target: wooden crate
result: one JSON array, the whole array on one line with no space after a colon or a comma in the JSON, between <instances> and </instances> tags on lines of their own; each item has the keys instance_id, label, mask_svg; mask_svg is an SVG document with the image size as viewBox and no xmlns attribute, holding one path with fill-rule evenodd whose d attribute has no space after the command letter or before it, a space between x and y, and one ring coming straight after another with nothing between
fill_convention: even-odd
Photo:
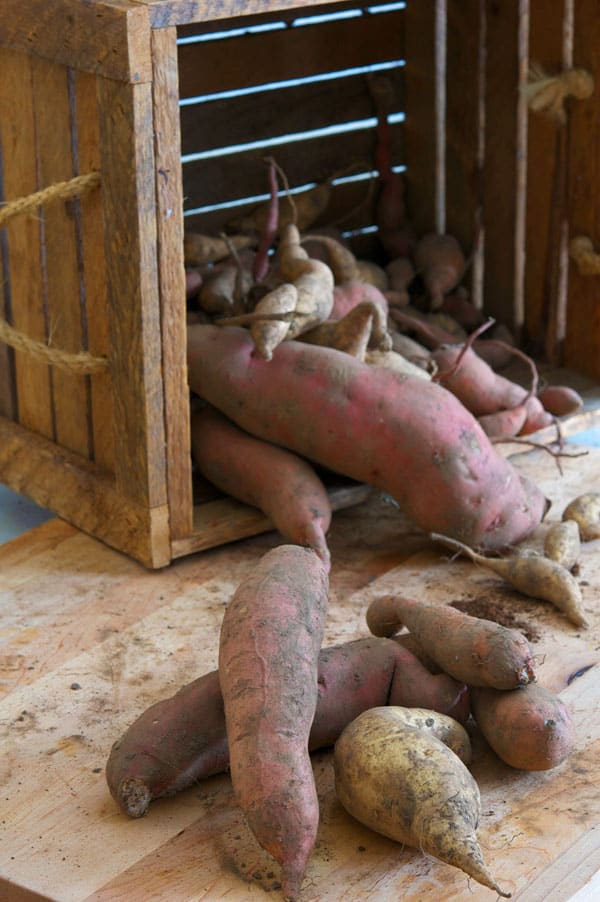
<instances>
[{"instance_id":1,"label":"wooden crate","mask_svg":"<svg viewBox=\"0 0 600 902\"><path fill-rule=\"evenodd\" d=\"M530 56L553 70L577 65L597 74L596 6L581 0L574 25L543 3L412 0L407 4L249 0L60 0L50 5L34 0L5 0L0 30L0 189L6 202L95 171L101 184L72 199L55 201L6 222L0 247L0 317L26 338L44 343L61 354L84 352L107 366L87 374L30 356L31 350L0 343L0 480L149 567L163 567L174 558L265 530L270 523L255 511L224 498L194 505L185 354L186 320L183 228L219 229L231 214L222 204L233 201L241 213L265 190L264 153L273 152L297 189L338 173L327 214L356 235L355 248L372 251L373 114L364 80L365 66L386 67L398 90L399 114L392 125L396 166L406 165L409 207L418 231L448 230L474 251L471 291L489 314L513 327L529 346L593 379L600 379L598 279L569 266L569 238L582 235L600 244L595 172L600 116L600 95L568 103L568 125L562 128L529 113L519 88L526 81ZM334 508L356 502L366 495L361 485L331 486ZM359 166L365 178L347 179Z\"/></svg>"}]
</instances>

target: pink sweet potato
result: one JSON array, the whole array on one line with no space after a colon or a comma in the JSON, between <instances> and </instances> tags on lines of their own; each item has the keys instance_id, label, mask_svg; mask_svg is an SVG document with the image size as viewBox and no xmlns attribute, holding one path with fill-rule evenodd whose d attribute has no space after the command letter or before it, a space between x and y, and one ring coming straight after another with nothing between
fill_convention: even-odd
<instances>
[{"instance_id":1,"label":"pink sweet potato","mask_svg":"<svg viewBox=\"0 0 600 902\"><path fill-rule=\"evenodd\" d=\"M192 453L202 475L228 495L262 510L288 542L313 548L323 559L328 559L329 553L325 537L331 522L331 508L327 491L311 465L293 453L257 438L244 431L211 406L205 406L192 413Z\"/></svg>"},{"instance_id":2,"label":"pink sweet potato","mask_svg":"<svg viewBox=\"0 0 600 902\"><path fill-rule=\"evenodd\" d=\"M499 455L475 419L451 393L427 380L362 363L343 352L295 341L282 343L268 362L252 356L252 342L244 331L234 327L192 326L188 332L189 377L191 388L252 434L291 450L332 470L388 492L416 525L428 531L445 533L475 546L495 550L520 541L538 526L547 509L546 499L535 485L519 475L509 461Z\"/></svg>"},{"instance_id":3,"label":"pink sweet potato","mask_svg":"<svg viewBox=\"0 0 600 902\"><path fill-rule=\"evenodd\" d=\"M224 702L232 784L239 804L257 841L281 864L283 893L288 899L297 898L318 829L319 806L308 747L309 735L317 704L318 659L328 604L328 567L313 550L285 544L269 551L259 560L253 572L238 587L224 614L219 644L219 678Z\"/></svg>"},{"instance_id":4,"label":"pink sweet potato","mask_svg":"<svg viewBox=\"0 0 600 902\"><path fill-rule=\"evenodd\" d=\"M142 713L113 745L106 766L106 778L111 794L123 812L133 818L145 815L152 799L174 794L200 780L229 769L229 759L224 710L218 671L212 671L189 683L172 696L153 704ZM368 637L322 649L319 656L317 707L309 738L310 751L333 745L346 725L367 708L388 704L431 709L465 723L470 712L467 688L445 674L432 674L396 640Z\"/></svg>"},{"instance_id":5,"label":"pink sweet potato","mask_svg":"<svg viewBox=\"0 0 600 902\"><path fill-rule=\"evenodd\" d=\"M418 241L414 255L415 268L421 275L431 302L432 309L436 310L442 307L445 295L451 292L458 285L464 274L466 266L466 262L464 254L457 239L452 235L431 233L424 236Z\"/></svg>"}]
</instances>

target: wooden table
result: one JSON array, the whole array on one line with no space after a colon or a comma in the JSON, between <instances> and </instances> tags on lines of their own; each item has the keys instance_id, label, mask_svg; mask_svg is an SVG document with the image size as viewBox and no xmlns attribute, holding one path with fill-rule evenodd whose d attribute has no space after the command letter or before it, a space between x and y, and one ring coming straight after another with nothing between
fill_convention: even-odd
<instances>
[{"instance_id":1,"label":"wooden table","mask_svg":"<svg viewBox=\"0 0 600 902\"><path fill-rule=\"evenodd\" d=\"M152 572L56 519L0 548L0 727L2 735L0 829L0 901L48 899L64 902L190 902L194 900L261 900L266 890L277 900L277 867L253 840L235 804L228 775L214 777L173 798L153 803L146 818L131 821L119 812L106 787L103 770L111 744L144 708L216 665L218 636L223 610L237 584L261 554L281 540L274 532L180 560L163 571ZM521 902L578 902L600 898L600 609L600 540L583 548L580 576L590 628L580 632L546 604L529 600L507 589L494 575L464 560L453 560L408 525L392 504L375 495L365 504L336 514L330 536L333 562L326 645L367 634L363 613L370 597L392 589L427 596L432 600L494 603L501 616L513 617L534 639L540 682L561 693L571 705L577 728L577 749L571 758L557 769L542 773L517 772L502 764L475 733L473 770L482 790L483 814L479 835L488 862L499 883ZM301 902L365 900L492 900L495 895L452 868L368 831L346 815L334 797L330 751L313 755L323 817L317 845L308 869ZM537 479L554 503L546 523L559 519L565 503L581 491L600 490L600 449L590 449L586 455L562 460L562 477L552 456L541 450L514 457L517 467ZM543 525L531 542L538 545L545 531Z\"/></svg>"}]
</instances>

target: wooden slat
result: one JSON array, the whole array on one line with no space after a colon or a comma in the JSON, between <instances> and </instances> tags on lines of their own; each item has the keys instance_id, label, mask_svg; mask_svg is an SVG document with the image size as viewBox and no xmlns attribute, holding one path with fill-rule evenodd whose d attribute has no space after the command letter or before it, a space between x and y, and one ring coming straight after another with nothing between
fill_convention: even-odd
<instances>
[{"instance_id":1,"label":"wooden slat","mask_svg":"<svg viewBox=\"0 0 600 902\"><path fill-rule=\"evenodd\" d=\"M485 107L485 177L483 223L485 234L485 268L484 309L486 313L512 327L514 319L515 268L516 182L518 66L519 3L487 5L486 78Z\"/></svg>"},{"instance_id":2,"label":"wooden slat","mask_svg":"<svg viewBox=\"0 0 600 902\"><path fill-rule=\"evenodd\" d=\"M80 270L77 249L78 236L73 203L56 200L45 205L41 214L45 249L44 260L45 289L50 345L58 350L76 353L87 349L82 334L81 288ZM73 169L68 73L66 67L33 57L32 65L37 164L40 185L44 187L73 178ZM87 377L54 367L52 375L54 396L55 440L66 448L90 458L89 385Z\"/></svg>"},{"instance_id":3,"label":"wooden slat","mask_svg":"<svg viewBox=\"0 0 600 902\"><path fill-rule=\"evenodd\" d=\"M17 414L14 351L0 341L0 415L16 420ZM7 248L4 234L0 230L0 317L5 320L10 321L10 285L7 271L5 275L5 261L7 261ZM1 134L0 136L0 173L1 171Z\"/></svg>"},{"instance_id":4,"label":"wooden slat","mask_svg":"<svg viewBox=\"0 0 600 902\"><path fill-rule=\"evenodd\" d=\"M85 194L79 202L81 257L88 345L90 353L95 356L106 357L110 356L110 343L108 331L107 289L105 265L103 193L101 189ZM85 173L100 169L100 140L98 110L96 91L96 76L86 73L74 73L74 92L77 168L79 173ZM111 471L114 465L113 402L110 371L90 375L91 388L92 448L94 462Z\"/></svg>"},{"instance_id":5,"label":"wooden slat","mask_svg":"<svg viewBox=\"0 0 600 902\"><path fill-rule=\"evenodd\" d=\"M359 75L257 93L251 95L181 107L181 138L183 155L253 141L272 139L292 133L349 123L374 117L373 105L363 75ZM386 73L394 89L397 104L395 112L403 111L403 68L398 68Z\"/></svg>"},{"instance_id":6,"label":"wooden slat","mask_svg":"<svg viewBox=\"0 0 600 902\"><path fill-rule=\"evenodd\" d=\"M168 511L166 505L149 509L128 500L115 486L114 479L99 467L8 420L0 418L0 481L15 491L26 495L39 505L55 512L77 527L150 567L162 567L169 563Z\"/></svg>"},{"instance_id":7,"label":"wooden slat","mask_svg":"<svg viewBox=\"0 0 600 902\"><path fill-rule=\"evenodd\" d=\"M134 0L149 7L150 20L153 28L162 28L190 23L224 19L241 16L249 17L280 10L284 12L293 9L314 8L315 4L310 0ZM331 5L337 5L337 0L321 0L316 6L325 8Z\"/></svg>"},{"instance_id":8,"label":"wooden slat","mask_svg":"<svg viewBox=\"0 0 600 902\"><path fill-rule=\"evenodd\" d=\"M299 188L315 182L322 182L336 175L370 171L373 164L374 133L371 128L343 135L324 136L309 140L289 142L284 144L187 163L183 167L183 183L186 209L218 203L224 203L263 194L268 191L264 161L265 155L272 154L286 174L292 188ZM404 159L404 124L392 126L392 147L395 159ZM238 211L224 214L228 219L237 216Z\"/></svg>"},{"instance_id":9,"label":"wooden slat","mask_svg":"<svg viewBox=\"0 0 600 902\"><path fill-rule=\"evenodd\" d=\"M159 274L163 363L162 367L165 404L167 488L171 539L177 539L190 534L192 529L192 493L189 394L187 379L186 344L186 300L183 258L183 203L180 158L177 53L175 28L153 31L152 39L154 68L153 89Z\"/></svg>"},{"instance_id":10,"label":"wooden slat","mask_svg":"<svg viewBox=\"0 0 600 902\"><path fill-rule=\"evenodd\" d=\"M231 38L221 41L210 41L201 45L183 45L179 48L181 96L186 97L268 83L274 81L332 72L351 66L357 66L398 59L402 57L404 11L365 15L358 18Z\"/></svg>"},{"instance_id":11,"label":"wooden slat","mask_svg":"<svg viewBox=\"0 0 600 902\"><path fill-rule=\"evenodd\" d=\"M560 251L560 216L562 204L557 194L562 178L558 167L566 167L566 160L558 160L560 136L556 124L547 116L530 112L528 123L527 212L525 293L527 298L524 340L531 353L543 354L548 321L550 294L556 294L557 265ZM529 51L531 61L543 65L547 71L555 73L561 70L563 43L563 4L549 4L539 0L530 0L530 28Z\"/></svg>"},{"instance_id":12,"label":"wooden slat","mask_svg":"<svg viewBox=\"0 0 600 902\"><path fill-rule=\"evenodd\" d=\"M118 489L136 503L151 508L166 504L166 478L163 388L162 384L160 314L157 263L156 206L151 85L135 86L100 78L99 89L102 188L105 217L105 245L109 307L111 362L114 392L115 466Z\"/></svg>"},{"instance_id":13,"label":"wooden slat","mask_svg":"<svg viewBox=\"0 0 600 902\"><path fill-rule=\"evenodd\" d=\"M149 41L150 30L147 9L142 5L124 0L95 0L89 3L78 0L53 0L52 4L43 0L3 0L0 22L0 45L35 54L81 70L127 81L138 82L149 81L151 76Z\"/></svg>"},{"instance_id":14,"label":"wooden slat","mask_svg":"<svg viewBox=\"0 0 600 902\"><path fill-rule=\"evenodd\" d=\"M245 13L243 9L238 15L228 19L219 18L205 19L181 25L177 29L178 38L188 38L194 36L227 31L233 29L251 29L257 26L262 27L266 25L285 23L289 24L305 17L311 17L318 15L338 16L345 11L368 7L372 9L377 3L357 2L353 0L325 0L325 4L317 3L311 3L309 8L302 6L298 7L292 2L288 2L284 7L278 8L276 3L270 5L270 11L257 13ZM333 8L328 4L332 2L336 2Z\"/></svg>"},{"instance_id":15,"label":"wooden slat","mask_svg":"<svg viewBox=\"0 0 600 902\"><path fill-rule=\"evenodd\" d=\"M435 99L435 0L421 0L408 4L406 11L406 122L405 130L406 150L406 162L407 214L417 233L422 234L434 230L436 222L435 209L435 123L434 119Z\"/></svg>"},{"instance_id":16,"label":"wooden slat","mask_svg":"<svg viewBox=\"0 0 600 902\"><path fill-rule=\"evenodd\" d=\"M600 89L600 60L598 54L600 35L600 23L597 6L590 0L583 0L575 6L575 30L574 65L588 70L595 79L596 88L590 100L572 102L570 117L569 148L569 172L568 177L570 238L583 235L591 239L596 250L600 249ZM569 288L564 363L596 379L600 378L600 276L582 276L572 260L569 267Z\"/></svg>"},{"instance_id":17,"label":"wooden slat","mask_svg":"<svg viewBox=\"0 0 600 902\"><path fill-rule=\"evenodd\" d=\"M3 112L0 122L4 192L3 200L10 201L30 194L39 189L35 147L34 103L32 92L32 77L30 61L25 55L1 48L2 76L0 80L0 107ZM44 342L47 338L41 260L40 224L36 214L16 216L6 224L7 264L4 275L10 285L12 325L31 339ZM25 427L51 438L54 432L49 368L20 351L15 353L16 388L19 420Z\"/></svg>"},{"instance_id":18,"label":"wooden slat","mask_svg":"<svg viewBox=\"0 0 600 902\"><path fill-rule=\"evenodd\" d=\"M482 25L480 0L451 0L448 4L447 29L447 63L446 170L445 174L446 192L446 231L458 239L466 254L470 254L473 250L477 237L481 200L481 172L478 158L479 146L479 118L478 97L482 75L479 66L479 44Z\"/></svg>"}]
</instances>

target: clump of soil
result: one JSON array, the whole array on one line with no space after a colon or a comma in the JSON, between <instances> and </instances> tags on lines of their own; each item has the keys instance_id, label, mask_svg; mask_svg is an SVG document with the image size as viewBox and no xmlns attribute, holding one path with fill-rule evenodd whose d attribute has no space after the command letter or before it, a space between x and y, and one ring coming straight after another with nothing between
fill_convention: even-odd
<instances>
[{"instance_id":1,"label":"clump of soil","mask_svg":"<svg viewBox=\"0 0 600 902\"><path fill-rule=\"evenodd\" d=\"M527 640L533 643L541 639L541 632L528 621L517 616L512 609L500 603L497 599L481 597L470 600L456 600L450 603L451 606L472 616L493 621L505 627L518 630L524 635Z\"/></svg>"}]
</instances>

